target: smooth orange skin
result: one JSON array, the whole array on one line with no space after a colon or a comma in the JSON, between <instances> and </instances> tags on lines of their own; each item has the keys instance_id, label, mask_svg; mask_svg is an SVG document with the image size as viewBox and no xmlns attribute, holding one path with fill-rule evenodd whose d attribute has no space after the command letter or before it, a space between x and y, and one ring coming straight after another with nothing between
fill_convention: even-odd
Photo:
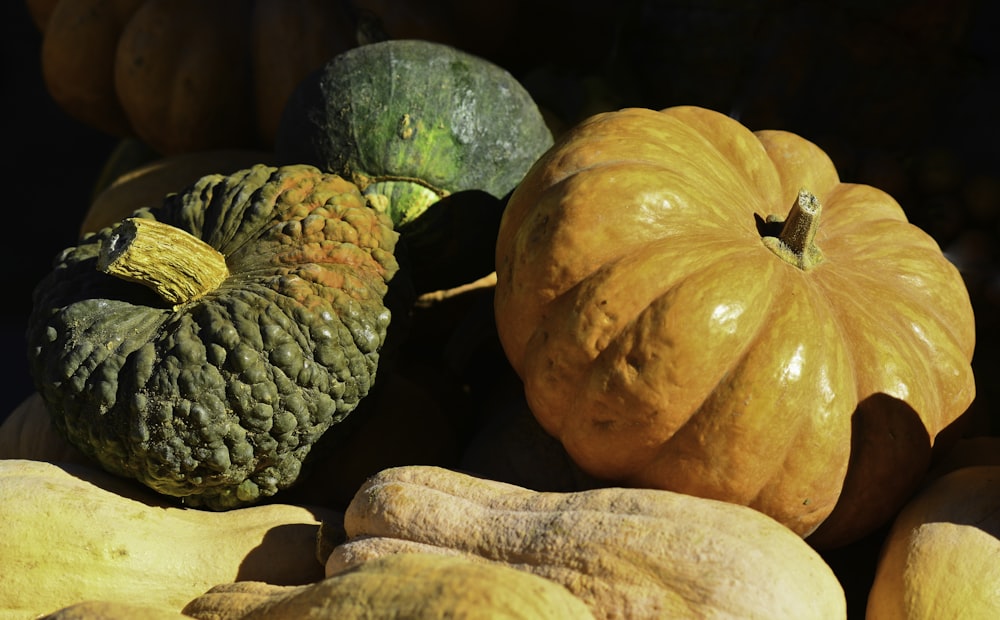
<instances>
[{"instance_id":1,"label":"smooth orange skin","mask_svg":"<svg viewBox=\"0 0 1000 620\"><path fill-rule=\"evenodd\" d=\"M925 472L934 438L968 408L976 392L970 363L975 341L973 310L962 278L931 237L908 222L897 201L874 187L841 182L833 163L817 145L787 131L752 132L728 116L686 105L659 111L636 108L596 115L567 132L534 166L509 200L497 239L495 312L499 336L511 364L523 380L529 405L539 421L589 474L617 483L678 491L748 505L767 513L803 536L810 535L836 511L845 517L827 525L824 544L835 546L856 539L889 519ZM816 241L825 259L810 270L799 270L763 245L759 223L770 214L786 215L802 187L812 192L823 206Z\"/></svg>"}]
</instances>

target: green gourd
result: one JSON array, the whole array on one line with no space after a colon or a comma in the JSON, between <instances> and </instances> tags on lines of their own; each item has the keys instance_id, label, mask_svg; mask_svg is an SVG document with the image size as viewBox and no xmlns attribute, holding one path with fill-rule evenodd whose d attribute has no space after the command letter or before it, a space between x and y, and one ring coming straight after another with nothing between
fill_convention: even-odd
<instances>
[{"instance_id":1,"label":"green gourd","mask_svg":"<svg viewBox=\"0 0 1000 620\"><path fill-rule=\"evenodd\" d=\"M274 144L279 163L306 163L343 176L356 184L376 208L386 210L409 247L417 293L446 288L476 279L493 270L492 249L505 199L535 161L553 143L552 134L532 97L508 71L486 60L441 43L418 40L388 40L356 47L337 55L298 84L285 107Z\"/></svg>"},{"instance_id":2,"label":"green gourd","mask_svg":"<svg viewBox=\"0 0 1000 620\"><path fill-rule=\"evenodd\" d=\"M206 175L182 192L168 195L159 207L137 210L132 217L88 235L56 257L52 271L36 285L27 333L30 372L58 430L77 448L112 473L136 479L162 494L181 498L185 505L220 510L256 503L295 483L314 444L330 427L344 419L368 393L374 381L392 315L385 300L398 266L394 253L398 235L385 215L370 208L354 184L309 166L256 166L227 175Z\"/></svg>"}]
</instances>

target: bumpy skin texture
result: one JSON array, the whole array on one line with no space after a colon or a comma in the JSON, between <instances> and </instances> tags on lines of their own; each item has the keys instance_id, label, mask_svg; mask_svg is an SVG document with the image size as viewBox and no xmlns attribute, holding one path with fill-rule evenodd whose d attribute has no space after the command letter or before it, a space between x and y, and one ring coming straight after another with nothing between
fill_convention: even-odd
<instances>
[{"instance_id":1,"label":"bumpy skin texture","mask_svg":"<svg viewBox=\"0 0 1000 620\"><path fill-rule=\"evenodd\" d=\"M875 187L842 182L830 158L818 146L795 134L777 130L753 132L729 117L703 108L683 106L663 110L627 109L592 117L569 131L538 161L512 195L503 216L497 243L496 317L498 334L511 364L524 381L528 403L545 430L559 438L576 462L591 475L631 485L654 487L751 505L823 546L837 546L865 534L890 518L921 480L937 436L969 407L976 390L970 362L976 337L972 306L961 275L930 236L908 222L899 203ZM780 257L766 245L768 215L786 216L803 187L823 205L814 241L824 258L806 271Z\"/></svg>"},{"instance_id":2,"label":"bumpy skin texture","mask_svg":"<svg viewBox=\"0 0 1000 620\"><path fill-rule=\"evenodd\" d=\"M307 163L352 180L378 207L386 210L410 251L413 279L417 293L449 288L474 280L494 270L493 249L505 198L539 156L552 145L553 137L538 107L524 87L506 70L488 61L443 44L417 40L389 40L352 49L332 58L320 69L302 80L290 97L277 130L275 152L278 163Z\"/></svg>"},{"instance_id":3,"label":"bumpy skin texture","mask_svg":"<svg viewBox=\"0 0 1000 620\"><path fill-rule=\"evenodd\" d=\"M652 489L601 488L576 492L540 492L439 467L413 465L383 469L364 482L343 515L346 541L334 547L325 562L327 578L345 575L385 556L401 553L436 553L515 568L559 583L586 603L596 618L669 619L836 620L847 617L843 586L819 554L795 534L759 512L737 505Z\"/></svg>"},{"instance_id":4,"label":"bumpy skin texture","mask_svg":"<svg viewBox=\"0 0 1000 620\"><path fill-rule=\"evenodd\" d=\"M399 268L393 253L397 237L386 217L369 208L353 184L308 166L270 167L259 165L227 176L205 176L184 192L166 197L161 208L139 210L136 216L156 219L190 232L222 252L231 273L218 289L174 309L140 285L119 280L95 269L100 246L112 233L105 228L60 253L50 274L37 285L28 331L30 367L36 384L60 428L71 442L110 471L137 479L161 493L183 498L186 504L220 510L253 503L293 484L315 440L354 409L373 383L391 314L384 303L389 281Z\"/></svg>"}]
</instances>

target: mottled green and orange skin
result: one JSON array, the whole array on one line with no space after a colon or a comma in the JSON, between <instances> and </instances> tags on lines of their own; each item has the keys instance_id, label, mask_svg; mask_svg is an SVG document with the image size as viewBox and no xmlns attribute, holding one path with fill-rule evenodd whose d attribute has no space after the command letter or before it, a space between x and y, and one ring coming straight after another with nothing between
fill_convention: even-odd
<instances>
[{"instance_id":1,"label":"mottled green and orange skin","mask_svg":"<svg viewBox=\"0 0 1000 620\"><path fill-rule=\"evenodd\" d=\"M415 289L422 293L462 285L494 271L492 249L504 199L554 140L545 119L530 94L508 71L484 59L438 42L392 39L357 47L331 58L322 68L303 79L289 98L275 140L275 159L282 163L306 163L340 175L358 185L373 206L388 213L408 250Z\"/></svg>"},{"instance_id":2,"label":"mottled green and orange skin","mask_svg":"<svg viewBox=\"0 0 1000 620\"><path fill-rule=\"evenodd\" d=\"M224 254L231 275L215 290L177 307L162 301L144 287L117 279L94 269L100 247L113 230L107 227L60 253L50 274L37 285L28 332L30 367L37 386L60 428L71 442L111 472L138 479L162 494L180 497L189 505L222 510L256 502L294 483L313 444L324 432L349 414L372 387L391 316L384 300L398 265L393 253L398 235L387 217L371 209L354 184L309 166L271 167L260 165L227 176L207 175L182 192L168 196L159 208L139 210L135 216L157 219L195 235Z\"/></svg>"}]
</instances>

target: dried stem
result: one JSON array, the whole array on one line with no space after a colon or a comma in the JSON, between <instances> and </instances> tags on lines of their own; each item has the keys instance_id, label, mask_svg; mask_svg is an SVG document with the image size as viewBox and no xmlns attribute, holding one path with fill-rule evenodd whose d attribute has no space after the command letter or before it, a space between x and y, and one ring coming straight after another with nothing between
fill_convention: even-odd
<instances>
[{"instance_id":1,"label":"dried stem","mask_svg":"<svg viewBox=\"0 0 1000 620\"><path fill-rule=\"evenodd\" d=\"M118 224L100 251L97 268L105 273L147 286L156 292L166 301L176 306L195 299L217 288L229 275L225 257L212 246L184 230L151 219L127 218Z\"/></svg>"},{"instance_id":2,"label":"dried stem","mask_svg":"<svg viewBox=\"0 0 1000 620\"><path fill-rule=\"evenodd\" d=\"M785 222L778 237L766 236L762 238L764 244L781 258L803 270L809 270L823 261L822 251L814 244L819 225L822 207L816 196L803 188L799 193L786 218L772 215L767 218L768 222Z\"/></svg>"}]
</instances>

